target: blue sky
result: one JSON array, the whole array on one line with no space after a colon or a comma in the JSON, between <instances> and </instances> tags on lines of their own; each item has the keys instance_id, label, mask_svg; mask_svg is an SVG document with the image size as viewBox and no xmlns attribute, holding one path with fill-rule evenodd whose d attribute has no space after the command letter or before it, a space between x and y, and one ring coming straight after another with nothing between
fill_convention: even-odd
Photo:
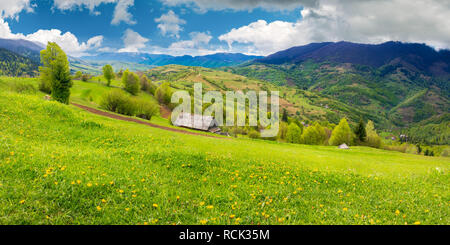
<instances>
[{"instance_id":1,"label":"blue sky","mask_svg":"<svg viewBox=\"0 0 450 245\"><path fill-rule=\"evenodd\" d=\"M436 48L450 48L450 7L441 1L431 0L412 5L406 0L387 1L353 0L345 1L323 0L121 0L0 0L0 38L20 38L43 43L50 41L58 42L70 55L77 56L93 54L97 52L136 52L165 53L175 55L201 55L218 52L240 52L248 54L265 55L294 46L323 41L349 41L367 43L379 43L392 40L398 41L426 43Z\"/></svg>"}]
</instances>

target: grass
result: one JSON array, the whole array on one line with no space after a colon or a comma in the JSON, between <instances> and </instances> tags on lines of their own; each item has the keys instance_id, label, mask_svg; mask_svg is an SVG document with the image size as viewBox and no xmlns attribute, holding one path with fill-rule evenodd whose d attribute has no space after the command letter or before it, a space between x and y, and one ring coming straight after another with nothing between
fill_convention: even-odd
<instances>
[{"instance_id":1,"label":"grass","mask_svg":"<svg viewBox=\"0 0 450 245\"><path fill-rule=\"evenodd\" d=\"M295 145L242 138L227 140L180 134L133 123L115 120L90 114L77 108L43 100L40 94L18 94L6 90L4 83L0 83L0 197L0 224L446 224L450 224L449 159L445 158L419 156L362 147L353 147L348 152L334 147Z\"/></svg>"}]
</instances>

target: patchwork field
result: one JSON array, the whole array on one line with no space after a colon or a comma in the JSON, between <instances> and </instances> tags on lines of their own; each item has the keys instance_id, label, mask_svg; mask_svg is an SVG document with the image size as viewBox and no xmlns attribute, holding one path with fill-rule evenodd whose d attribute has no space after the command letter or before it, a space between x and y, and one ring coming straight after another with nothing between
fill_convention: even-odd
<instances>
[{"instance_id":1,"label":"patchwork field","mask_svg":"<svg viewBox=\"0 0 450 245\"><path fill-rule=\"evenodd\" d=\"M340 150L334 147L297 145L250 139L232 139L228 140L181 134L90 114L77 108L43 100L41 94L9 92L0 82L0 176L0 224L446 224L450 224L449 159L406 154L363 147L353 147L349 150ZM164 121L157 117L151 121ZM75 85L73 94L78 93ZM91 101L97 101L94 94Z\"/></svg>"}]
</instances>

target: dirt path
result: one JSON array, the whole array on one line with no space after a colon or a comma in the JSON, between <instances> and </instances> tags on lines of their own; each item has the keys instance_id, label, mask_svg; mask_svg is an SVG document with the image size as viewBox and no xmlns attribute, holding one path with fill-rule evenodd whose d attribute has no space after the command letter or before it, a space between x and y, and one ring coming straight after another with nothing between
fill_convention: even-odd
<instances>
[{"instance_id":1,"label":"dirt path","mask_svg":"<svg viewBox=\"0 0 450 245\"><path fill-rule=\"evenodd\" d=\"M212 138L227 139L227 138L220 137L209 135L198 133L183 130L159 125L148 122L146 122L133 118L126 117L103 111L99 110L89 107L81 105L74 103L70 103L73 105L77 107L87 111L94 114L107 117L118 120L133 122L145 125L152 127L161 129L174 132L186 134L190 135L194 135L208 137Z\"/></svg>"}]
</instances>

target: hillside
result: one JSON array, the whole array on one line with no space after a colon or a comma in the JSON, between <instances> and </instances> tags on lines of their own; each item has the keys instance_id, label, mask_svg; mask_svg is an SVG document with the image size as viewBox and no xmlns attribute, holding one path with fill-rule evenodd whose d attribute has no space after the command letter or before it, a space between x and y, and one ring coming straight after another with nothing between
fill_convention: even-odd
<instances>
[{"instance_id":1,"label":"hillside","mask_svg":"<svg viewBox=\"0 0 450 245\"><path fill-rule=\"evenodd\" d=\"M1 90L0 95L0 186L0 224L7 224L178 224L251 224L255 225L276 224L449 224L447 187L449 166L447 159L398 153L363 147L354 147L350 150L343 151L333 147L298 145L247 139L234 139L226 140L181 134L89 114L75 107L43 100L41 93L22 94ZM5 86L4 81L0 80L0 86Z\"/></svg>"},{"instance_id":2,"label":"hillside","mask_svg":"<svg viewBox=\"0 0 450 245\"><path fill-rule=\"evenodd\" d=\"M391 42L379 45L366 45L342 42L338 43L321 43L288 49L250 63L236 67L224 68L223 70L246 76L251 78L263 80L279 85L315 92L320 96L327 96L346 104L355 109L367 112L367 114L384 119L377 124L385 129L413 127L418 123L432 117L442 117L450 111L449 97L450 93L449 73L450 61L448 51L436 51L424 45L418 44L406 44Z\"/></svg>"},{"instance_id":3,"label":"hillside","mask_svg":"<svg viewBox=\"0 0 450 245\"><path fill-rule=\"evenodd\" d=\"M20 76L18 77L26 76L36 76L39 64L36 62L30 59L16 53L7 50L0 47L0 76Z\"/></svg>"}]
</instances>

